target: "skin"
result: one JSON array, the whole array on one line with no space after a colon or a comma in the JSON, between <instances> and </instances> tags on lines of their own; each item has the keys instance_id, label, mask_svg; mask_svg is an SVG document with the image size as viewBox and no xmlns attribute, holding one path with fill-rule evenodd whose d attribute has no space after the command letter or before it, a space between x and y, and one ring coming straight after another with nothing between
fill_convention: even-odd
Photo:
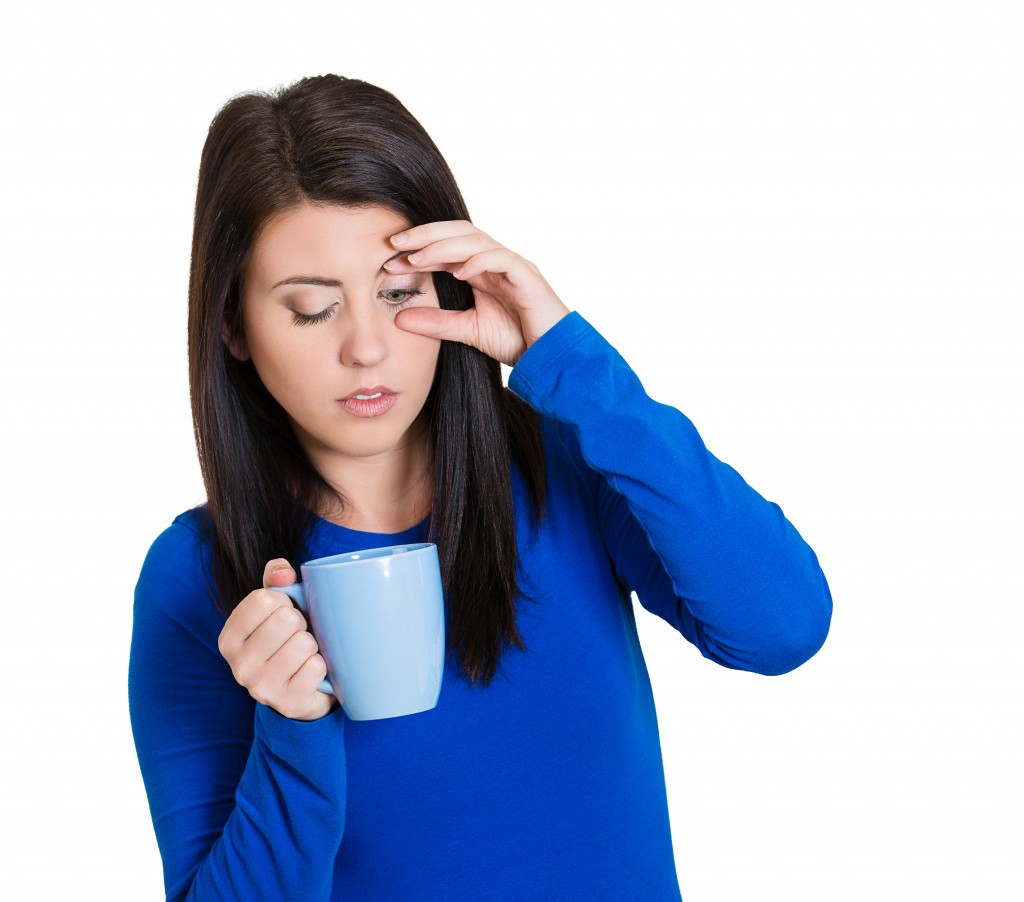
<instances>
[{"instance_id":1,"label":"skin","mask_svg":"<svg viewBox=\"0 0 1024 902\"><path fill-rule=\"evenodd\" d=\"M382 532L397 532L418 522L430 511L430 483L422 408L431 387L441 339L466 343L510 366L568 311L535 266L465 221L434 222L414 227L392 210L379 206L359 209L307 204L269 221L260 232L243 281L242 337L223 336L233 356L252 360L263 382L289 415L300 443L320 471L346 498L346 509L331 518L351 528ZM218 644L236 679L254 698L290 718L309 721L326 715L338 701L316 689L327 669L303 616L283 594L268 589L293 583L297 575L287 560L275 559L266 564L262 588L249 593L228 618ZM360 420L339 409L336 400L359 388L385 385L397 393L396 405L383 416ZM440 310L428 273L444 270L473 286L475 307L465 311ZM303 286L273 287L278 281L297 275L312 275L341 281L341 287ZM401 289L415 288L424 292L398 312L392 304ZM330 307L333 312L318 324L296 324L294 314L315 315Z\"/></svg>"},{"instance_id":2,"label":"skin","mask_svg":"<svg viewBox=\"0 0 1024 902\"><path fill-rule=\"evenodd\" d=\"M251 360L264 385L289 416L297 439L321 475L347 499L343 510L327 516L350 528L381 532L395 532L417 523L430 510L426 424L420 416L434 377L441 341L398 328L394 318L401 308L413 305L437 309L438 301L429 273L410 271L394 275L380 266L397 252L388 239L409 222L387 208L351 209L307 204L271 219L260 231L243 276L242 335L228 346L235 357ZM357 391L383 385L398 395L395 406L382 417L358 418L338 407L338 400ZM334 280L340 285L278 284L294 277ZM318 317L318 321L296 322L296 317Z\"/></svg>"}]
</instances>

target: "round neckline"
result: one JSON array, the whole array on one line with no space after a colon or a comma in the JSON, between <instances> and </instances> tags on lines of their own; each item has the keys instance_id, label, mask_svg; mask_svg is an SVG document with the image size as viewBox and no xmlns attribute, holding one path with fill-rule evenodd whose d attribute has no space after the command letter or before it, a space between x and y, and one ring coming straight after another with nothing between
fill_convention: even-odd
<instances>
[{"instance_id":1,"label":"round neckline","mask_svg":"<svg viewBox=\"0 0 1024 902\"><path fill-rule=\"evenodd\" d=\"M334 523L317 515L314 527L314 544L326 543L330 545L340 545L351 546L352 550L359 550L418 541L422 541L428 530L429 516L405 530L393 533L385 533L357 530Z\"/></svg>"}]
</instances>

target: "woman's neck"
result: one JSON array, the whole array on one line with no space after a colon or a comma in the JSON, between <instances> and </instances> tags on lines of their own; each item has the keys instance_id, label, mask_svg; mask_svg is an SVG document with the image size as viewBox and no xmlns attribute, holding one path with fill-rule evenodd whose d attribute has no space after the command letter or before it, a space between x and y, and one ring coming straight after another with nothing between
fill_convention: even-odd
<instances>
[{"instance_id":1,"label":"woman's neck","mask_svg":"<svg viewBox=\"0 0 1024 902\"><path fill-rule=\"evenodd\" d=\"M368 458L333 460L320 469L330 485L338 491L344 500L344 507L338 505L320 514L327 520L354 530L387 534L401 532L422 521L430 512L433 488L433 479L426 442L421 441L412 446L395 450Z\"/></svg>"}]
</instances>

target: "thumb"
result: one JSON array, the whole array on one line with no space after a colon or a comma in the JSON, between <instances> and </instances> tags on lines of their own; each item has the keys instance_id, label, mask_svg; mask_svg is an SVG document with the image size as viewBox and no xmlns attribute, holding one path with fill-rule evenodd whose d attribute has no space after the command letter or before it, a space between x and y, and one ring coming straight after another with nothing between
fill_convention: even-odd
<instances>
[{"instance_id":1,"label":"thumb","mask_svg":"<svg viewBox=\"0 0 1024 902\"><path fill-rule=\"evenodd\" d=\"M475 310L456 311L429 307L411 307L398 313L394 323L403 330L428 337L474 345L473 318Z\"/></svg>"},{"instance_id":2,"label":"thumb","mask_svg":"<svg viewBox=\"0 0 1024 902\"><path fill-rule=\"evenodd\" d=\"M282 587L290 585L296 581L297 575L295 571L287 561L283 559L278 559L269 562L265 567L264 576L264 588L275 587Z\"/></svg>"}]
</instances>

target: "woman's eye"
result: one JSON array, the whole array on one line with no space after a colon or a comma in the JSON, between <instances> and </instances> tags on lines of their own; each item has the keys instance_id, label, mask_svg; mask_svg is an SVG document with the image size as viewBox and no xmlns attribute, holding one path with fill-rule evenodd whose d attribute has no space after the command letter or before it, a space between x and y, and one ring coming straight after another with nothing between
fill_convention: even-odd
<instances>
[{"instance_id":1,"label":"woman's eye","mask_svg":"<svg viewBox=\"0 0 1024 902\"><path fill-rule=\"evenodd\" d=\"M390 308L400 308L405 306L412 302L415 297L424 294L423 290L412 288L395 288L382 291L381 296Z\"/></svg>"},{"instance_id":2,"label":"woman's eye","mask_svg":"<svg viewBox=\"0 0 1024 902\"><path fill-rule=\"evenodd\" d=\"M388 308L393 312L403 308L411 303L414 298L424 294L423 290L415 288L395 288L382 291L380 295ZM292 310L293 321L296 326L318 325L326 321L333 315L336 305L332 305L315 314L305 314Z\"/></svg>"},{"instance_id":3,"label":"woman's eye","mask_svg":"<svg viewBox=\"0 0 1024 902\"><path fill-rule=\"evenodd\" d=\"M297 325L315 325L324 322L332 316L334 311L334 305L333 305L317 313L311 315L303 314L297 311L293 311L293 322Z\"/></svg>"}]
</instances>

